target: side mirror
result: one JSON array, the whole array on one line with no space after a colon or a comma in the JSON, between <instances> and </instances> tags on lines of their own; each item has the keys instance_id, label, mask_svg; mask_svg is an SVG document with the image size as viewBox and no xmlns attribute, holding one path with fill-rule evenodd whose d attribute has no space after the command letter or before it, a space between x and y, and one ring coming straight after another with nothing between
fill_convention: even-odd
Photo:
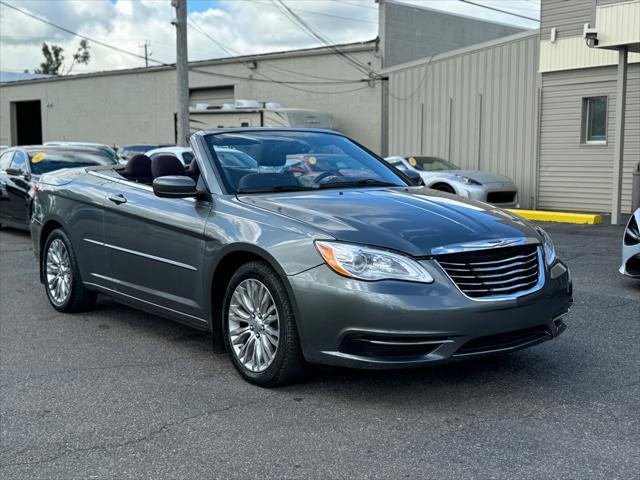
<instances>
[{"instance_id":1,"label":"side mirror","mask_svg":"<svg viewBox=\"0 0 640 480\"><path fill-rule=\"evenodd\" d=\"M198 194L196 183L193 179L187 176L162 176L153 180L153 190L155 195L159 197L172 198L180 198L193 197Z\"/></svg>"},{"instance_id":2,"label":"side mirror","mask_svg":"<svg viewBox=\"0 0 640 480\"><path fill-rule=\"evenodd\" d=\"M17 176L21 176L25 174L25 172L20 168L8 168L7 167L6 172L8 175Z\"/></svg>"},{"instance_id":3,"label":"side mirror","mask_svg":"<svg viewBox=\"0 0 640 480\"><path fill-rule=\"evenodd\" d=\"M419 173L414 170L410 170L408 169L403 171L409 178L415 186L423 186L425 185L424 181Z\"/></svg>"}]
</instances>

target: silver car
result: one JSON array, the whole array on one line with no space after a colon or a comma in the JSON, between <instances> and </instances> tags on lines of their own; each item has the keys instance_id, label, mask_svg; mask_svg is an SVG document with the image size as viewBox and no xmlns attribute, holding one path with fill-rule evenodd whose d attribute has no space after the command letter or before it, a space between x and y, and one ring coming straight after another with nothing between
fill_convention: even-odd
<instances>
[{"instance_id":1,"label":"silver car","mask_svg":"<svg viewBox=\"0 0 640 480\"><path fill-rule=\"evenodd\" d=\"M414 156L408 157L395 156L384 159L389 163L405 173L416 172L421 176L426 186L433 189L456 194L462 197L485 202L505 208L519 208L517 187L510 178L489 172L478 170L462 170L454 164L444 159L431 156Z\"/></svg>"},{"instance_id":2,"label":"silver car","mask_svg":"<svg viewBox=\"0 0 640 480\"><path fill-rule=\"evenodd\" d=\"M640 209L639 207L631 217L626 228L623 239L623 246L622 265L620 268L620 273L636 278L640 278Z\"/></svg>"}]
</instances>

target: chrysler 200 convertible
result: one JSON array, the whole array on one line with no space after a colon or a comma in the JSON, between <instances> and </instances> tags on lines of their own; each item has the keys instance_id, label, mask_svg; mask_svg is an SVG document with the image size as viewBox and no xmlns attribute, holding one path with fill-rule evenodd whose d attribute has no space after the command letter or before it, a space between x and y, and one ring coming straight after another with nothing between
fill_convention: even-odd
<instances>
[{"instance_id":1,"label":"chrysler 200 convertible","mask_svg":"<svg viewBox=\"0 0 640 480\"><path fill-rule=\"evenodd\" d=\"M308 363L368 368L411 367L517 350L554 338L565 330L564 320L572 302L572 282L567 266L558 258L547 232L515 215L483 203L413 185L409 178L363 147L335 132L299 129L242 129L197 132L190 140L196 159L186 168L176 157L135 155L125 166L101 166L63 170L39 178L31 228L42 282L52 307L65 313L89 308L99 292L125 304L211 332L215 348L226 348L234 366L247 381L263 386L276 386L299 379ZM221 162L217 152L234 149L253 162ZM295 168L301 157L312 169Z\"/></svg>"}]
</instances>

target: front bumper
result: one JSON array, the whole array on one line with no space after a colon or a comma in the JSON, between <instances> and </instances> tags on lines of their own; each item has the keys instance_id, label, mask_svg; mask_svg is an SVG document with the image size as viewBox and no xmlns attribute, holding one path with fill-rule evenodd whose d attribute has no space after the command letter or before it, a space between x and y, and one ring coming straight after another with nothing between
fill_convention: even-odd
<instances>
[{"instance_id":1,"label":"front bumper","mask_svg":"<svg viewBox=\"0 0 640 480\"><path fill-rule=\"evenodd\" d=\"M520 349L558 336L565 328L564 319L572 303L572 286L568 269L559 261L547 273L545 283L541 289L529 295L510 300L498 301L477 301L463 295L434 261L424 261L435 280L431 285L397 281L366 282L349 279L338 275L324 265L316 267L289 278L294 296L300 337L304 354L309 362L363 368L387 368L417 366Z\"/></svg>"},{"instance_id":2,"label":"front bumper","mask_svg":"<svg viewBox=\"0 0 640 480\"><path fill-rule=\"evenodd\" d=\"M460 195L464 197L483 202L488 203L501 208L519 208L518 190L515 185L501 184L497 184L488 183L488 184L479 186L477 185L465 185L460 187L461 192Z\"/></svg>"}]
</instances>

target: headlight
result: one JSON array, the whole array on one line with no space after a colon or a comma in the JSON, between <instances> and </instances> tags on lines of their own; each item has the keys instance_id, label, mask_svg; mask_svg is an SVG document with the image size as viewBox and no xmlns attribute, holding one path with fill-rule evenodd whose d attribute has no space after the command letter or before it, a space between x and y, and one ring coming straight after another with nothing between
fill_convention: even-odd
<instances>
[{"instance_id":1,"label":"headlight","mask_svg":"<svg viewBox=\"0 0 640 480\"><path fill-rule=\"evenodd\" d=\"M452 175L453 178L457 181L462 183L466 185L482 185L481 183L469 177L458 175Z\"/></svg>"},{"instance_id":2,"label":"headlight","mask_svg":"<svg viewBox=\"0 0 640 480\"><path fill-rule=\"evenodd\" d=\"M543 228L537 227L536 229L543 239L543 244L544 254L547 265L552 265L556 258L556 254L555 249L553 242L548 234Z\"/></svg>"},{"instance_id":3,"label":"headlight","mask_svg":"<svg viewBox=\"0 0 640 480\"><path fill-rule=\"evenodd\" d=\"M430 283L434 281L432 277L418 262L407 256L383 250L357 245L344 243L323 241L316 241L315 244L320 254L325 261L335 272L348 277L370 281L390 279L426 283Z\"/></svg>"}]
</instances>

